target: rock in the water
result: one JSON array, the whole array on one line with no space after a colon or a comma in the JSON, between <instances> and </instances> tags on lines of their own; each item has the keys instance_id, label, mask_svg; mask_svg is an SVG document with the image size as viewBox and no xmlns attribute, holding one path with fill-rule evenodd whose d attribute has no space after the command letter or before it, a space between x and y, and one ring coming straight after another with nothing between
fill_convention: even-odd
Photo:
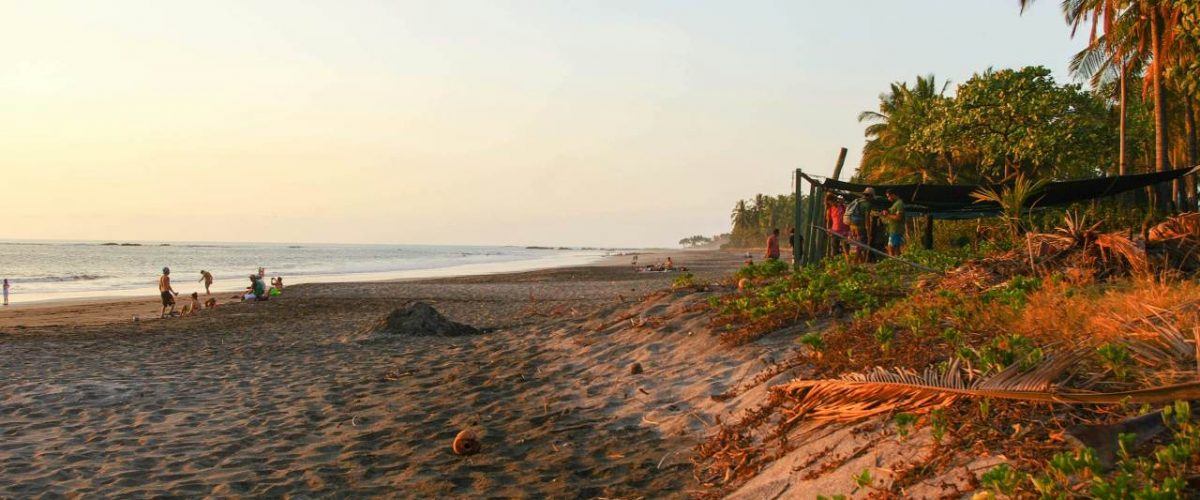
<instances>
[{"instance_id":1,"label":"rock in the water","mask_svg":"<svg viewBox=\"0 0 1200 500\"><path fill-rule=\"evenodd\" d=\"M396 309L386 317L373 324L368 330L372 337L399 335L422 336L453 336L474 335L482 332L471 326L451 321L444 317L430 305L422 302L415 302L403 308Z\"/></svg>"}]
</instances>

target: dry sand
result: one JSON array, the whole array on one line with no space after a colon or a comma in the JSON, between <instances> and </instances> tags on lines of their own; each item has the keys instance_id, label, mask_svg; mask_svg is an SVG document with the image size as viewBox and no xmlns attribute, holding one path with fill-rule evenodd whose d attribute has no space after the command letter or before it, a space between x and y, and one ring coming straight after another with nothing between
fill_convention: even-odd
<instances>
[{"instance_id":1,"label":"dry sand","mask_svg":"<svg viewBox=\"0 0 1200 500\"><path fill-rule=\"evenodd\" d=\"M92 496L514 496L591 497L682 496L699 488L693 477L689 451L719 415L729 420L739 402L715 402L710 398L750 379L790 345L769 340L734 350L718 346L699 307L707 292L668 290L677 273L636 273L624 257L597 265L512 274L409 282L324 284L289 287L284 297L264 303L226 305L195 318L131 321L132 315L157 316L156 300L65 304L9 309L0 314L0 497L78 494ZM485 329L482 335L452 338L412 337L367 341L362 328L412 300L427 301L451 319ZM740 255L711 251L672 254L703 279L724 275L741 263ZM451 439L464 427L482 435L483 452L466 458L450 453ZM631 375L631 364L640 363L645 372Z\"/></svg>"}]
</instances>

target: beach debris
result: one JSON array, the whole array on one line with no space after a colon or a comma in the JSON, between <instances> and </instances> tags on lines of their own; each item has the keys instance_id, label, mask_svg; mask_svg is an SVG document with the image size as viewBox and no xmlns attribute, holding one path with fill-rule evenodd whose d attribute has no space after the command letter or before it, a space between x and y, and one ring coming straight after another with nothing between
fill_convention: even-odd
<instances>
[{"instance_id":1,"label":"beach debris","mask_svg":"<svg viewBox=\"0 0 1200 500\"><path fill-rule=\"evenodd\" d=\"M481 444L475 433L468 429L462 429L456 436L452 444L452 450L456 455L465 456L473 455L479 453L481 449Z\"/></svg>"},{"instance_id":2,"label":"beach debris","mask_svg":"<svg viewBox=\"0 0 1200 500\"><path fill-rule=\"evenodd\" d=\"M1116 465L1119 452L1118 440L1113 437L1123 434L1135 435L1133 448L1141 447L1168 429L1165 424L1162 411L1156 411L1112 424L1090 425L1078 425L1067 430L1063 435L1065 441L1075 449L1090 448L1094 451L1098 462L1104 470L1110 470Z\"/></svg>"},{"instance_id":3,"label":"beach debris","mask_svg":"<svg viewBox=\"0 0 1200 500\"><path fill-rule=\"evenodd\" d=\"M636 362L631 365L630 370L630 375L637 375L643 373L643 366L639 363Z\"/></svg>"},{"instance_id":4,"label":"beach debris","mask_svg":"<svg viewBox=\"0 0 1200 500\"><path fill-rule=\"evenodd\" d=\"M394 310L387 316L371 324L365 331L373 337L401 335L412 336L459 336L480 334L479 330L469 325L454 322L441 315L438 311L428 304L423 302L415 302L407 306Z\"/></svg>"}]
</instances>

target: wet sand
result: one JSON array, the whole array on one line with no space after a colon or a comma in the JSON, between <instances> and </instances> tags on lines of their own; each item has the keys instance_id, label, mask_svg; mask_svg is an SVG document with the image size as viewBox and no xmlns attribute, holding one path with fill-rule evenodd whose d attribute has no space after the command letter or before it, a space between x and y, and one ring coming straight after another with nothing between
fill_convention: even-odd
<instances>
[{"instance_id":1,"label":"wet sand","mask_svg":"<svg viewBox=\"0 0 1200 500\"><path fill-rule=\"evenodd\" d=\"M132 322L133 310L159 311L154 299L10 309L0 314L0 467L0 497L79 494L93 496L415 496L419 497L512 496L594 497L683 496L699 488L692 477L690 449L718 416L736 409L711 397L751 378L762 369L767 346L719 347L700 306L710 292L668 289L678 273L636 273L623 256L597 265L511 274L407 282L298 285L271 302L225 305L196 317ZM408 336L369 341L364 327L414 299L430 303L449 318L484 329L481 335L451 338ZM677 265L687 265L700 279L722 277L742 262L738 254L714 252L673 252ZM482 452L468 458L452 454L449 443L465 427L481 435ZM632 363L641 363L645 373L630 374Z\"/></svg>"}]
</instances>

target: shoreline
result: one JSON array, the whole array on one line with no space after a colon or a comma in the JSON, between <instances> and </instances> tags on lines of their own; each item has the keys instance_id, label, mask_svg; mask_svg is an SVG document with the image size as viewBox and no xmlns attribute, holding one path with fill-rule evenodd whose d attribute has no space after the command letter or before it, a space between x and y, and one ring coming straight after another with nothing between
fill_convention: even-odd
<instances>
[{"instance_id":1,"label":"shoreline","mask_svg":"<svg viewBox=\"0 0 1200 500\"><path fill-rule=\"evenodd\" d=\"M297 285L315 283L372 282L430 279L445 277L511 273L590 264L612 256L592 253L568 253L527 259L467 264L428 268L329 274L309 274L283 275L287 280L284 285ZM21 299L8 307L48 304L67 305L125 300L148 296L147 290L153 290L156 277L152 277L145 288L96 290L22 294L19 283L15 283L11 299ZM203 286L193 279L183 279L176 288L181 297L195 291L203 291ZM246 287L239 286L234 288L212 288L214 295L238 292ZM225 278L217 281L227 283L232 279ZM186 292L179 288L190 287ZM267 273L272 277L278 274Z\"/></svg>"},{"instance_id":2,"label":"shoreline","mask_svg":"<svg viewBox=\"0 0 1200 500\"><path fill-rule=\"evenodd\" d=\"M490 277L496 277L562 269L629 265L629 257L633 255L645 256L644 263L662 260L667 256L679 256L697 252L723 252L719 250L680 249L676 250L646 249L610 255L569 255L557 256L553 259L531 259L519 261L477 264L408 271L333 275L322 279L297 282L285 281L285 292L315 286L344 284L401 283L420 283L459 279L486 280ZM161 309L160 299L149 285L145 291L133 291L127 294L112 294L100 291L96 296L82 297L66 297L12 302L7 306L0 306L0 329L72 326L90 326L133 321L158 320ZM211 298L218 298L218 307L239 302L231 297L246 288L214 288L210 295L200 294L201 303ZM192 290L182 291L177 286L176 312L181 310ZM197 282L191 281L183 285L202 288ZM15 293L12 299L20 299ZM405 274L420 274L410 277Z\"/></svg>"}]
</instances>

